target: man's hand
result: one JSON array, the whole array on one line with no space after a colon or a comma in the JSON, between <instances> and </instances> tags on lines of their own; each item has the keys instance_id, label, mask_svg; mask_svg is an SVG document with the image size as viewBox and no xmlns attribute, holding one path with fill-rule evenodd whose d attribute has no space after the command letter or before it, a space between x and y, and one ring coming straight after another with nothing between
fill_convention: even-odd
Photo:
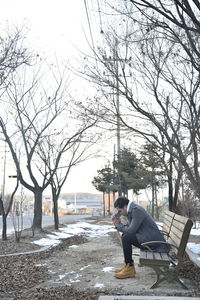
<instances>
[{"instance_id":1,"label":"man's hand","mask_svg":"<svg viewBox=\"0 0 200 300\"><path fill-rule=\"evenodd\" d=\"M121 221L120 217L113 216L112 219L114 226L115 226L121 223Z\"/></svg>"}]
</instances>

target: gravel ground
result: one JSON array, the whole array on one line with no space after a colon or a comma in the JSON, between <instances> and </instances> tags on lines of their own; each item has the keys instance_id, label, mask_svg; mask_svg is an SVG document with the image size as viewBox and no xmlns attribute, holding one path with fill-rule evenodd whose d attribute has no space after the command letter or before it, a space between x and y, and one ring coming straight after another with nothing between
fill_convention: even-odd
<instances>
[{"instance_id":1,"label":"gravel ground","mask_svg":"<svg viewBox=\"0 0 200 300\"><path fill-rule=\"evenodd\" d=\"M62 243L48 251L42 253L27 255L0 257L0 274L1 280L0 295L0 299L40 299L97 300L100 295L152 295L185 296L196 297L200 296L200 268L196 267L186 256L180 274L189 287L187 291L178 285L174 283L170 286L166 283L154 290L149 289L155 278L154 272L149 268L139 268L136 263L137 277L123 280L119 280L113 277L111 272L103 270L112 267L116 267L121 263L123 258L118 236L116 232L112 232L105 236L89 238L84 235L78 235L62 240ZM31 237L31 232L24 230L20 243L15 243L14 237L9 237L8 241L2 241L0 244L0 254L28 251L39 249L39 247L31 242L36 239L40 238L51 232L54 228L48 228L48 231L41 233L35 237ZM106 220L93 220L100 225L107 224ZM134 250L135 262L138 263L138 252ZM69 247L76 244L76 247Z\"/></svg>"}]
</instances>

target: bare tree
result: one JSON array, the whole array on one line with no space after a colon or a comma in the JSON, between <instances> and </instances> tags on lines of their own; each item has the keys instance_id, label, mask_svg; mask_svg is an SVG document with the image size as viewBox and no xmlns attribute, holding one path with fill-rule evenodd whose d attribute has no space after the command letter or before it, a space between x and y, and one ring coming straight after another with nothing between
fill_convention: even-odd
<instances>
[{"instance_id":1,"label":"bare tree","mask_svg":"<svg viewBox=\"0 0 200 300\"><path fill-rule=\"evenodd\" d=\"M165 149L165 153L168 153L168 159L171 157L180 167L180 174L184 170L197 194L200 195L199 182L200 184L199 169L199 111L198 92L200 83L196 55L192 46L187 44L188 49L190 49L190 56L184 47L180 48L178 40L170 39L166 32L165 27L160 26L158 30L151 30L147 27L148 18L145 19L145 8L141 13L140 18L132 12L128 15L137 25L131 28L129 34L124 29L124 35L120 35L113 31L113 39L106 34L106 46L98 49L99 51L95 54L98 61L98 67L89 65L91 61L88 57L88 63L83 72L98 85L98 89L103 89L103 95L108 95L111 87L114 94L118 94L120 98L120 114L117 110L116 104L111 97L106 97L107 103L105 106L105 96L104 102L101 107L105 110L104 119L113 120L109 117L115 115L120 119L121 127L124 126L135 134L145 137L148 140L152 140ZM126 75L126 66L127 62L131 71L132 79L128 79ZM118 43L118 49L120 44L125 44L125 50L116 49L116 38L120 39ZM117 65L113 63L113 53L115 53L115 61L118 61ZM148 1L131 1L135 3ZM109 78L105 76L105 73L110 74ZM146 24L142 24L146 19ZM194 57L193 62L191 57ZM100 70L105 70L104 73Z\"/></svg>"},{"instance_id":2,"label":"bare tree","mask_svg":"<svg viewBox=\"0 0 200 300\"><path fill-rule=\"evenodd\" d=\"M16 242L19 242L20 240L23 228L23 199L19 200L21 201L14 201L12 208L13 216L12 214L13 221L13 225L15 233L15 238Z\"/></svg>"},{"instance_id":3,"label":"bare tree","mask_svg":"<svg viewBox=\"0 0 200 300\"><path fill-rule=\"evenodd\" d=\"M76 129L72 135L72 132L68 132L68 136L64 134L60 135L62 136L60 143L57 143L57 140L52 139L51 135L47 136L46 142L40 145L40 150L38 154L40 155L49 173L54 175L51 178L50 183L52 195L53 207L54 219L54 223L55 229L58 229L59 224L58 209L58 199L62 189L67 179L72 168L73 168L89 157L92 156L92 152L89 152L90 147L95 144L97 139L97 134L96 136L87 134L89 130L93 128L97 121L97 120L92 121L88 121L84 123L83 122L81 127L76 128ZM55 164L56 166L58 159L59 161L57 168L55 170Z\"/></svg>"},{"instance_id":4,"label":"bare tree","mask_svg":"<svg viewBox=\"0 0 200 300\"><path fill-rule=\"evenodd\" d=\"M200 24L199 20L200 14L200 5L199 1L193 0L192 1L184 0L167 1L161 0L157 1L157 0L152 1L144 0L130 0L134 8L135 14L131 13L131 15L129 14L134 20L136 22L142 23L145 28L147 32L151 31L163 32L163 38L167 39L170 43L172 41L178 44L184 51L190 62L191 62L195 69L199 71L200 64L199 66L200 51L199 47L200 29ZM139 14L137 15L136 10Z\"/></svg>"},{"instance_id":5,"label":"bare tree","mask_svg":"<svg viewBox=\"0 0 200 300\"><path fill-rule=\"evenodd\" d=\"M64 77L57 79L54 73L52 79L46 75L47 85L42 87L42 81L38 74L34 75L33 80L31 80L31 76L26 69L21 69L19 74L13 75L8 84L4 98L4 113L1 114L0 125L2 132L11 152L17 171L19 179L22 185L34 193L35 200L34 205L34 211L33 228L37 229L41 229L42 221L42 193L49 184L59 164L60 156L56 160L52 174L48 171L38 155L38 150L51 130L54 134L57 130L56 121L59 122L59 118L68 106L66 83ZM44 168L44 176L40 177L40 168ZM20 157L16 154L20 152Z\"/></svg>"},{"instance_id":6,"label":"bare tree","mask_svg":"<svg viewBox=\"0 0 200 300\"><path fill-rule=\"evenodd\" d=\"M5 90L5 87L6 81L9 77L11 75L21 66L25 64L25 65L29 65L32 58L26 47L24 45L25 33L23 28L20 29L16 28L14 29L9 31L9 30L2 32L0 36L0 42L1 40L0 47L0 86L1 96Z\"/></svg>"},{"instance_id":7,"label":"bare tree","mask_svg":"<svg viewBox=\"0 0 200 300\"><path fill-rule=\"evenodd\" d=\"M7 240L7 217L11 209L13 203L14 197L18 188L19 184L19 181L17 177L17 180L16 185L12 193L9 197L9 200L6 206L5 203L5 199L2 199L2 194L0 197L0 210L2 213L2 220L3 224L2 233L2 238L3 240Z\"/></svg>"},{"instance_id":8,"label":"bare tree","mask_svg":"<svg viewBox=\"0 0 200 300\"><path fill-rule=\"evenodd\" d=\"M1 110L1 114L4 114L3 105L4 105L2 99L8 85L9 79L21 66L25 65L29 65L32 58L24 45L25 33L23 28L20 29L16 28L10 30L2 31L0 37L0 82ZM1 194L0 201L0 205L3 218L3 226L2 237L5 241L7 238L7 216L10 211L14 197L18 187L19 182L17 178L16 186L11 196L10 195L9 203L7 207L5 207L5 202Z\"/></svg>"}]
</instances>

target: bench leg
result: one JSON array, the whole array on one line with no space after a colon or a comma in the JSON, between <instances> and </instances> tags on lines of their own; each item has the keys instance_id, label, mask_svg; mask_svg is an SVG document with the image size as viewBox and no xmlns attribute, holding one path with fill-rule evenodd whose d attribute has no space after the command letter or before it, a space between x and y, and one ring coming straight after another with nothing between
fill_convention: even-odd
<instances>
[{"instance_id":1,"label":"bench leg","mask_svg":"<svg viewBox=\"0 0 200 300\"><path fill-rule=\"evenodd\" d=\"M188 290L188 288L181 279L177 276L175 279L178 283L180 283L182 287Z\"/></svg>"},{"instance_id":2,"label":"bench leg","mask_svg":"<svg viewBox=\"0 0 200 300\"><path fill-rule=\"evenodd\" d=\"M154 289L155 288L162 282L166 279L165 276L166 272L159 267L152 267L152 269L156 272L157 278L156 282L150 287L150 289ZM162 275L162 279L161 277Z\"/></svg>"},{"instance_id":3,"label":"bench leg","mask_svg":"<svg viewBox=\"0 0 200 300\"><path fill-rule=\"evenodd\" d=\"M151 286L151 290L152 289L156 288L159 284L165 280L169 282L171 282L175 281L179 283L184 289L188 289L188 288L178 276L178 274L176 268L169 268L157 266L149 266L156 272L157 278L157 279L155 283Z\"/></svg>"},{"instance_id":4,"label":"bench leg","mask_svg":"<svg viewBox=\"0 0 200 300\"><path fill-rule=\"evenodd\" d=\"M165 277L161 278L160 279L157 275L157 281L149 288L152 289L156 288L159 284L165 280Z\"/></svg>"}]
</instances>

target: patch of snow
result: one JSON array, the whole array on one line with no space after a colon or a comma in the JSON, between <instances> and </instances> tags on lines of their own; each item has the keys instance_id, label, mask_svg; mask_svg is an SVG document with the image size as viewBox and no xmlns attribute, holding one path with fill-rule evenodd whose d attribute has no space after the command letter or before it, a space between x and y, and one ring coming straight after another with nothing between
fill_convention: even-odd
<instances>
[{"instance_id":1,"label":"patch of snow","mask_svg":"<svg viewBox=\"0 0 200 300\"><path fill-rule=\"evenodd\" d=\"M111 272L113 269L113 267L105 267L105 269L104 267L102 271L105 272Z\"/></svg>"},{"instance_id":2,"label":"patch of snow","mask_svg":"<svg viewBox=\"0 0 200 300\"><path fill-rule=\"evenodd\" d=\"M49 273L53 274L57 273L55 271L49 270L48 271Z\"/></svg>"},{"instance_id":3,"label":"patch of snow","mask_svg":"<svg viewBox=\"0 0 200 300\"><path fill-rule=\"evenodd\" d=\"M59 237L53 234L47 234L46 236L51 239L59 239Z\"/></svg>"},{"instance_id":4,"label":"patch of snow","mask_svg":"<svg viewBox=\"0 0 200 300\"><path fill-rule=\"evenodd\" d=\"M69 248L78 248L80 246L76 245L73 245L69 246Z\"/></svg>"},{"instance_id":5,"label":"patch of snow","mask_svg":"<svg viewBox=\"0 0 200 300\"><path fill-rule=\"evenodd\" d=\"M81 270L81 271L86 269L87 268L91 266L92 265L88 265L86 266L85 266L79 269Z\"/></svg>"},{"instance_id":6,"label":"patch of snow","mask_svg":"<svg viewBox=\"0 0 200 300\"><path fill-rule=\"evenodd\" d=\"M55 246L61 243L58 239L44 238L42 238L42 239L31 242L34 243L40 246Z\"/></svg>"},{"instance_id":7,"label":"patch of snow","mask_svg":"<svg viewBox=\"0 0 200 300\"><path fill-rule=\"evenodd\" d=\"M62 232L53 232L53 234L57 235L59 239L63 239L68 238L72 236L72 234L70 234Z\"/></svg>"},{"instance_id":8,"label":"patch of snow","mask_svg":"<svg viewBox=\"0 0 200 300\"><path fill-rule=\"evenodd\" d=\"M89 237L105 236L109 233L107 232L113 232L117 230L112 226L108 225L101 226L84 222L79 222L75 224L70 224L66 227L61 228L62 231L66 233L73 234L79 234L84 233Z\"/></svg>"},{"instance_id":9,"label":"patch of snow","mask_svg":"<svg viewBox=\"0 0 200 300\"><path fill-rule=\"evenodd\" d=\"M69 281L72 283L79 282L81 281L77 279L77 280L70 279Z\"/></svg>"},{"instance_id":10,"label":"patch of snow","mask_svg":"<svg viewBox=\"0 0 200 300\"><path fill-rule=\"evenodd\" d=\"M196 229L192 228L191 231L191 235L196 235L196 236L200 235L200 227L199 229L198 225Z\"/></svg>"},{"instance_id":11,"label":"patch of snow","mask_svg":"<svg viewBox=\"0 0 200 300\"><path fill-rule=\"evenodd\" d=\"M67 275L62 274L64 275L59 275L59 278L60 280L66 276Z\"/></svg>"},{"instance_id":12,"label":"patch of snow","mask_svg":"<svg viewBox=\"0 0 200 300\"><path fill-rule=\"evenodd\" d=\"M60 243L59 239L66 238L68 238L74 235L84 234L89 238L95 238L99 236L107 236L109 232L113 232L117 230L113 227L115 226L107 225L102 225L92 224L85 222L80 222L73 224L69 224L64 227L60 228L60 232L53 232L52 234L48 234L47 237L33 242L34 243L40 246L55 246L59 244ZM73 245L69 248L74 248L78 247L77 245Z\"/></svg>"},{"instance_id":13,"label":"patch of snow","mask_svg":"<svg viewBox=\"0 0 200 300\"><path fill-rule=\"evenodd\" d=\"M85 232L85 230L84 229L79 227L80 226L76 226L79 224L71 224L66 227L59 229L61 230L65 233L72 235L77 235Z\"/></svg>"},{"instance_id":14,"label":"patch of snow","mask_svg":"<svg viewBox=\"0 0 200 300\"><path fill-rule=\"evenodd\" d=\"M76 272L72 271L64 274L66 274L66 275L70 274L74 274Z\"/></svg>"},{"instance_id":15,"label":"patch of snow","mask_svg":"<svg viewBox=\"0 0 200 300\"><path fill-rule=\"evenodd\" d=\"M42 263L38 264L35 264L36 267L45 266L48 264L46 263Z\"/></svg>"},{"instance_id":16,"label":"patch of snow","mask_svg":"<svg viewBox=\"0 0 200 300\"><path fill-rule=\"evenodd\" d=\"M96 283L94 287L97 288L103 288L104 286L104 284L98 283Z\"/></svg>"},{"instance_id":17,"label":"patch of snow","mask_svg":"<svg viewBox=\"0 0 200 300\"><path fill-rule=\"evenodd\" d=\"M73 277L76 278L78 278L82 276L83 275L77 274Z\"/></svg>"},{"instance_id":18,"label":"patch of snow","mask_svg":"<svg viewBox=\"0 0 200 300\"><path fill-rule=\"evenodd\" d=\"M189 250L196 254L200 255L200 244L192 243L188 242L190 243L187 243L187 248L188 246Z\"/></svg>"}]
</instances>

